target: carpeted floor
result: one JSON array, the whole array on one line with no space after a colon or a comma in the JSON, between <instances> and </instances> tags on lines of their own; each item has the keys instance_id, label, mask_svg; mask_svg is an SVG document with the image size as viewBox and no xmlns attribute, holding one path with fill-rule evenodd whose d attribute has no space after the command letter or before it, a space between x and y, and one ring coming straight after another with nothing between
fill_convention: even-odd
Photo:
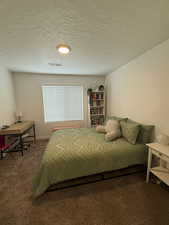
<instances>
[{"instance_id":1,"label":"carpeted floor","mask_svg":"<svg viewBox=\"0 0 169 225\"><path fill-rule=\"evenodd\" d=\"M38 168L43 152L47 142L41 141L34 146L32 146L30 150L26 151L23 157L18 153L8 154L4 159L0 161L0 225L169 225L169 194L168 189L163 188L159 185L153 184L145 184L145 174L138 174L121 177L99 182L70 188L46 193L37 200L32 202L31 195L31 181Z\"/></svg>"}]
</instances>

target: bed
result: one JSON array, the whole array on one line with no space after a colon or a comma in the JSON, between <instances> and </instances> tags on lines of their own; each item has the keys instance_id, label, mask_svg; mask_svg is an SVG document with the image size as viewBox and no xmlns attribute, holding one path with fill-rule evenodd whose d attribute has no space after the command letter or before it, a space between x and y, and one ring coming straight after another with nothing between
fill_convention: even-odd
<instances>
[{"instance_id":1,"label":"bed","mask_svg":"<svg viewBox=\"0 0 169 225\"><path fill-rule=\"evenodd\" d=\"M33 197L37 197L44 193L51 185L76 178L87 176L93 174L97 174L108 171L112 171L128 167L134 165L146 164L147 152L147 147L143 144L137 144L133 145L128 142L123 138L119 138L115 141L107 142L105 141L104 134L95 132L97 131L93 128L78 128L74 129L66 129L54 132L51 137L43 156L38 174L35 177L33 181Z\"/></svg>"}]
</instances>

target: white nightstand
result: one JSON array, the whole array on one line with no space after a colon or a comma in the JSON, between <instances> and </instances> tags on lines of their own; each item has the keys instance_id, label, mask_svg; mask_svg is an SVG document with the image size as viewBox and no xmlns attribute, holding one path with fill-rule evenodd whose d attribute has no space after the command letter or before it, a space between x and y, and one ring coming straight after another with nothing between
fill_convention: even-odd
<instances>
[{"instance_id":1,"label":"white nightstand","mask_svg":"<svg viewBox=\"0 0 169 225\"><path fill-rule=\"evenodd\" d=\"M162 162L163 161L168 162L169 164L169 146L160 144L158 143L151 143L146 145L149 147L148 163L147 172L147 176L146 180L147 184L149 182L149 178L150 172L154 174L156 176L162 181L166 184L169 185L169 169L163 167ZM152 160L152 156L153 154L160 158L160 165L156 167L151 167Z\"/></svg>"}]
</instances>

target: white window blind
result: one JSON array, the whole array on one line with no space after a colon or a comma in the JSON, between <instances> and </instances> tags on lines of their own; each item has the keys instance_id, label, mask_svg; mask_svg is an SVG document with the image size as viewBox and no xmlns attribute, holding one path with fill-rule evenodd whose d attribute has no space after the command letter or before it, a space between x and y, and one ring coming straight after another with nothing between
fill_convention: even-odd
<instances>
[{"instance_id":1,"label":"white window blind","mask_svg":"<svg viewBox=\"0 0 169 225\"><path fill-rule=\"evenodd\" d=\"M83 120L83 87L81 86L42 86L43 99L44 111L44 116L45 122L65 121L76 120Z\"/></svg>"}]
</instances>

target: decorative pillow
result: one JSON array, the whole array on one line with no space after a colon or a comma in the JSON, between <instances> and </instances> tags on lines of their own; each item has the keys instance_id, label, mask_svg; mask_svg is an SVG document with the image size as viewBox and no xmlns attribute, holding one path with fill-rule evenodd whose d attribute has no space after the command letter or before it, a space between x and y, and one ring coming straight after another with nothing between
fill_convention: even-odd
<instances>
[{"instance_id":1,"label":"decorative pillow","mask_svg":"<svg viewBox=\"0 0 169 225\"><path fill-rule=\"evenodd\" d=\"M151 142L152 135L154 128L154 126L152 125L145 125L141 124L141 127L140 132L138 136L138 143L142 143L145 144Z\"/></svg>"},{"instance_id":2,"label":"decorative pillow","mask_svg":"<svg viewBox=\"0 0 169 225\"><path fill-rule=\"evenodd\" d=\"M123 120L127 120L129 118L124 118L113 116L108 116L105 121L105 125L107 121L110 120L115 120L119 121L119 122Z\"/></svg>"},{"instance_id":3,"label":"decorative pillow","mask_svg":"<svg viewBox=\"0 0 169 225\"><path fill-rule=\"evenodd\" d=\"M123 137L124 137L129 143L134 144L136 143L137 139L140 129L140 125L138 123L127 121L120 121L121 128Z\"/></svg>"},{"instance_id":4,"label":"decorative pillow","mask_svg":"<svg viewBox=\"0 0 169 225\"><path fill-rule=\"evenodd\" d=\"M106 133L107 133L120 129L120 126L119 121L115 120L108 120L106 123L105 129Z\"/></svg>"},{"instance_id":5,"label":"decorative pillow","mask_svg":"<svg viewBox=\"0 0 169 225\"><path fill-rule=\"evenodd\" d=\"M127 122L131 122L136 124L139 125L140 125L140 131L138 135L137 142L140 143L145 144L151 142L152 134L154 127L153 125L148 125L140 124L136 122L129 119L128 118Z\"/></svg>"},{"instance_id":6,"label":"decorative pillow","mask_svg":"<svg viewBox=\"0 0 169 225\"><path fill-rule=\"evenodd\" d=\"M141 124L137 122L130 119L127 119L127 122L132 123L139 125L141 125Z\"/></svg>"},{"instance_id":7,"label":"decorative pillow","mask_svg":"<svg viewBox=\"0 0 169 225\"><path fill-rule=\"evenodd\" d=\"M121 134L120 129L119 129L112 131L106 134L105 136L105 140L107 141L111 141L121 136Z\"/></svg>"},{"instance_id":8,"label":"decorative pillow","mask_svg":"<svg viewBox=\"0 0 169 225\"><path fill-rule=\"evenodd\" d=\"M106 133L105 128L105 126L99 125L96 127L96 131L100 133Z\"/></svg>"}]
</instances>

